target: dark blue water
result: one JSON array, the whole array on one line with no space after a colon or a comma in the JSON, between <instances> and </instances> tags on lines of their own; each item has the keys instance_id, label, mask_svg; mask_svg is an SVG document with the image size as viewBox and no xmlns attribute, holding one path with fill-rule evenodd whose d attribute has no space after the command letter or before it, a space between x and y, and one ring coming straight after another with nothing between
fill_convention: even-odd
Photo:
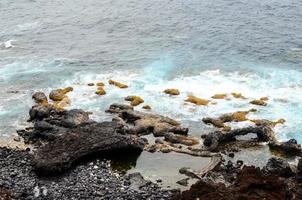
<instances>
[{"instance_id":1,"label":"dark blue water","mask_svg":"<svg viewBox=\"0 0 302 200\"><path fill-rule=\"evenodd\" d=\"M0 6L0 135L9 136L18 127L24 125L28 110L32 104L30 97L34 90L48 91L52 88L70 85L75 86L75 91L71 95L73 107L82 107L97 112L95 117L103 119L103 110L113 101L122 101L122 97L131 93L140 94L154 107L154 111L172 116L182 120L198 121L205 115L215 115L234 110L250 108L249 102L240 102L234 101L218 103L217 107L198 108L183 105L183 98L190 93L207 98L217 92L226 92L239 91L251 99L269 95L270 99L268 108L259 108L259 112L251 117L272 119L285 118L288 123L276 129L280 139L295 137L301 142L302 116L301 100L302 86L302 1L294 0L256 0L252 1L236 0L213 0L209 1L193 0L184 1L176 0L139 1L135 0L114 1L110 0L89 0L85 1L75 0L54 1L22 0L15 1L1 0ZM85 87L87 82L99 79L105 81L109 78L115 78L132 85L126 92L109 87L107 97L95 97L92 89ZM172 99L166 99L160 91L167 87L179 87L183 92L182 96ZM10 91L19 91L16 94Z\"/></svg>"}]
</instances>

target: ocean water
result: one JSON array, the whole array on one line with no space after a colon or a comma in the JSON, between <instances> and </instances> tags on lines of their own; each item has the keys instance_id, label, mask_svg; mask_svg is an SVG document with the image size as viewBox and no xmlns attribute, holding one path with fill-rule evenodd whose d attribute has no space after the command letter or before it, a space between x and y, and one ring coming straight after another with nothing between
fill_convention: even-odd
<instances>
[{"instance_id":1,"label":"ocean water","mask_svg":"<svg viewBox=\"0 0 302 200\"><path fill-rule=\"evenodd\" d=\"M92 118L99 121L110 120L112 116L103 112L112 103L117 102L122 103L126 95L139 95L152 107L152 111L175 118L190 128L190 134L200 137L202 133L209 131L211 127L203 125L201 119L208 116L214 117L227 112L257 108L257 112L247 115L251 119L263 119L276 120L283 117L287 123L276 126L276 134L279 141L294 138L302 142L302 1L294 0L256 0L252 1L242 0L183 0L125 0L121 1L105 0L55 0L51 1L41 0L21 0L15 1L1 0L0 8L0 138L9 140L16 130L27 125L28 111L32 104L31 96L34 91L43 91L47 93L52 89L69 86L74 86L74 91L69 93L72 103L70 108L82 108L93 112ZM168 184L175 184L174 173L167 173L165 166L177 166L187 158L175 156L150 155L146 152L137 162L136 170L141 171L153 181L160 176L167 176ZM103 81L107 83L108 79L114 79L128 84L130 88L123 90L106 84L105 89L107 94L101 97L94 94L96 87L88 87L86 83ZM183 102L189 94L208 99L216 93L227 93L229 100L214 100L207 106L196 106ZM251 99L269 96L268 106L264 107L254 106L248 103ZM178 88L182 95L170 97L161 92L167 88ZM230 92L240 92L249 99L243 100L235 99L230 96ZM259 163L259 152L241 155L252 158L252 163ZM199 167L203 161L197 160L181 163ZM230 124L236 126L247 126L249 122ZM158 163L167 158L168 163Z\"/></svg>"}]
</instances>

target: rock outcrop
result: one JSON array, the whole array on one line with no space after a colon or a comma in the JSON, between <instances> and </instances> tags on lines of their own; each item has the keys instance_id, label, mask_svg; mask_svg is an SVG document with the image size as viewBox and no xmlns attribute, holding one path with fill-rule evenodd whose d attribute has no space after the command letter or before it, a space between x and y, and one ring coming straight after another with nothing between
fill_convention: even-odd
<instances>
[{"instance_id":1,"label":"rock outcrop","mask_svg":"<svg viewBox=\"0 0 302 200\"><path fill-rule=\"evenodd\" d=\"M39 105L33 107L31 111L31 118L34 123L33 129L27 131L19 132L26 142L35 144L38 147L34 154L34 166L37 171L50 173L57 172L61 172L71 167L73 163L85 157L90 156L95 154L102 155L120 151L126 154L128 152L134 152L138 153L142 151L146 141L135 136L119 134L121 126L116 122L105 122L99 123L89 119L89 113L79 109L77 109L66 111L57 111L47 105Z\"/></svg>"},{"instance_id":2,"label":"rock outcrop","mask_svg":"<svg viewBox=\"0 0 302 200\"><path fill-rule=\"evenodd\" d=\"M195 96L191 95L189 95L185 101L188 102L198 105L204 105L202 106L208 105L210 101L206 99L199 98Z\"/></svg>"},{"instance_id":3,"label":"rock outcrop","mask_svg":"<svg viewBox=\"0 0 302 200\"><path fill-rule=\"evenodd\" d=\"M122 83L117 81L111 80L110 80L107 82L111 85L114 85L122 89L127 88L128 88L128 85Z\"/></svg>"},{"instance_id":4,"label":"rock outcrop","mask_svg":"<svg viewBox=\"0 0 302 200\"><path fill-rule=\"evenodd\" d=\"M267 164L263 169L257 168L253 166L245 166L241 167L241 165L237 166L229 162L227 164L223 163L209 171L202 177L202 179L195 184L191 186L190 190L185 191L174 199L190 200L197 199L226 200L238 200L247 199L260 200L264 199L277 200L281 199L296 200L301 199L301 193L302 186L295 177L295 173L291 171L288 163L282 160L271 158Z\"/></svg>"}]
</instances>

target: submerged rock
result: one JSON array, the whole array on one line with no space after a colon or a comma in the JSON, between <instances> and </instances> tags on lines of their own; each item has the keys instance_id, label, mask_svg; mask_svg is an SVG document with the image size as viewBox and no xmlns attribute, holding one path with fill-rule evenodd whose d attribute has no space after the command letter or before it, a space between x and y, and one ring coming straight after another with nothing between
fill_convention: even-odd
<instances>
[{"instance_id":1,"label":"submerged rock","mask_svg":"<svg viewBox=\"0 0 302 200\"><path fill-rule=\"evenodd\" d=\"M113 80L109 80L108 82L110 85L114 85L120 88L125 89L123 88L128 88L128 86L127 85Z\"/></svg>"},{"instance_id":2,"label":"submerged rock","mask_svg":"<svg viewBox=\"0 0 302 200\"><path fill-rule=\"evenodd\" d=\"M163 91L165 92L164 93L171 95L179 95L180 93L178 89L167 89Z\"/></svg>"},{"instance_id":3,"label":"submerged rock","mask_svg":"<svg viewBox=\"0 0 302 200\"><path fill-rule=\"evenodd\" d=\"M197 105L209 105L207 104L211 101L208 100L199 98L192 95L189 95L187 99L184 101L190 102Z\"/></svg>"},{"instance_id":4,"label":"submerged rock","mask_svg":"<svg viewBox=\"0 0 302 200\"><path fill-rule=\"evenodd\" d=\"M136 106L142 103L144 103L144 101L141 97L137 96L129 96L125 97L126 102L127 101L130 101L132 106Z\"/></svg>"},{"instance_id":5,"label":"submerged rock","mask_svg":"<svg viewBox=\"0 0 302 200\"><path fill-rule=\"evenodd\" d=\"M165 140L172 143L178 143L183 144L189 146L190 146L194 145L199 144L199 140L196 138L187 136L179 135L171 133L168 133L164 135Z\"/></svg>"}]
</instances>

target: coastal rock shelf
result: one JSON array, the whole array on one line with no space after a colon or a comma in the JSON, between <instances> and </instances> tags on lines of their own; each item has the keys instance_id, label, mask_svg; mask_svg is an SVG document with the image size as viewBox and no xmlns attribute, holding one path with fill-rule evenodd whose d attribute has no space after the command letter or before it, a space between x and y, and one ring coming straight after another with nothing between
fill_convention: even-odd
<instances>
[{"instance_id":1,"label":"coastal rock shelf","mask_svg":"<svg viewBox=\"0 0 302 200\"><path fill-rule=\"evenodd\" d=\"M23 185L26 179L43 182L51 190L51 195L60 195L52 190L54 186L44 182L43 176L47 175L60 182L59 175L69 179L69 173L86 173L88 160L93 162L97 159L103 159L92 168L97 169L101 166L106 169L101 173L110 173L110 169L105 163L105 159L110 159L111 155L118 154L124 157L139 157L142 151L166 153L173 152L198 157L208 157L210 162L196 171L187 166L179 169L179 173L188 177L176 182L180 185L187 186L190 180L199 181L188 190L183 192L175 191L164 191L151 182L147 181L138 173L127 176L122 175L121 180L129 190L123 197L127 198L132 197L145 199L137 194L145 194L152 199L162 198L167 199L189 199L204 198L219 199L217 195L225 195L225 199L239 199L245 196L246 192L254 192L259 187L270 188L253 195L254 199L270 198L274 199L278 196L290 199L300 195L300 188L297 192L294 187L301 188L300 183L302 171L302 160L296 168L280 158L271 158L265 167L261 170L253 166L247 166L240 160L234 165L230 160L239 149L265 143L273 150L288 156L302 156L302 147L293 139L286 142L280 142L276 139L274 129L276 125L285 123L284 119L273 121L262 119L249 119L247 114L257 112L254 108L244 111L239 111L224 114L216 118L204 117L202 120L205 125L213 125L214 131L210 131L198 138L189 134L189 129L183 126L180 122L169 117L149 112L138 111L133 108L145 101L138 96L129 96L124 99L130 101L130 105L114 103L105 111L112 115L112 121L98 122L90 119L91 112L87 112L81 109L75 109L67 110L57 104L68 98L66 94L72 91L71 87L63 89L53 90L49 96L54 102L49 101L46 95L40 91L31 96L36 104L29 111L29 120L34 125L18 132L25 142L33 147L32 153L1 148L1 156L9 154L16 160L6 161L7 166L2 171L6 177L12 162L19 162L18 155L22 155L27 159L22 162L29 171L20 175L17 184ZM13 179L4 183L4 179L0 179L0 197L11 198L21 197L19 191L20 187L12 188L15 183ZM187 100L197 105L206 105L211 101L192 96ZM248 121L253 125L241 128L232 128L228 123L238 123ZM50 197L43 189L30 184L26 188L37 190L46 197ZM238 137L247 136L253 133L257 138L251 138L241 141ZM224 99L227 95L221 94L213 95L213 99ZM112 191L120 190L120 181L111 187L117 187L110 192L113 197ZM88 190L94 190L97 186L88 185ZM179 95L173 91L165 92L171 95ZM110 83L119 87L118 81ZM95 175L85 175L88 180ZM115 179L108 175L108 181ZM273 190L278 190L278 195L274 194ZM73 196L69 193L65 198ZM242 97L236 93L236 98ZM264 102L268 99L259 99ZM149 136L148 140L145 136ZM158 194L154 194L155 190Z\"/></svg>"}]
</instances>

